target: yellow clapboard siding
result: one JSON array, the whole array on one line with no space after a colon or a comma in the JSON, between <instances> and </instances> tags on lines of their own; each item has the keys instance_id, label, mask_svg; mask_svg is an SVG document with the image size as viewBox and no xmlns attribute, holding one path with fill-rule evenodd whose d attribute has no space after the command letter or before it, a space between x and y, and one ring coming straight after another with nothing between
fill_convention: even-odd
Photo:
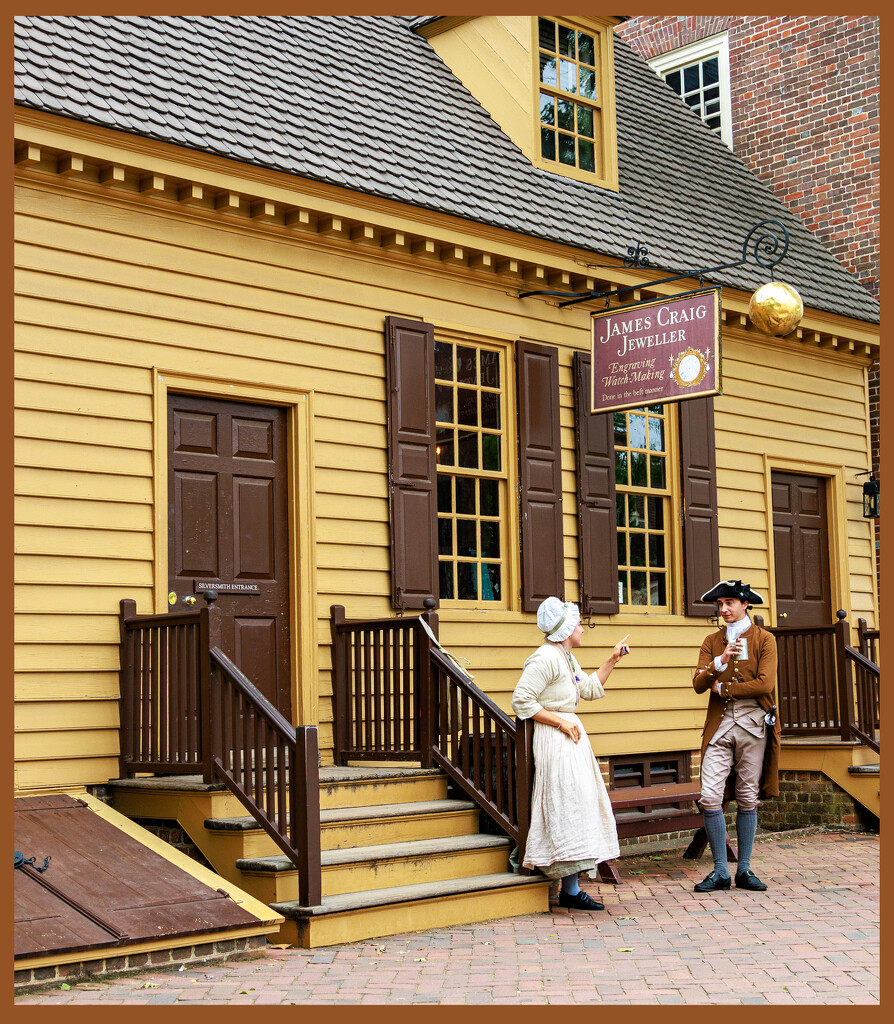
<instances>
[{"instance_id":1,"label":"yellow clapboard siding","mask_svg":"<svg viewBox=\"0 0 894 1024\"><path fill-rule=\"evenodd\" d=\"M380 420L375 421L371 420L358 423L343 419L332 419L327 416L317 415L315 419L315 437L317 442L327 442L353 445L363 448L385 448L387 441L385 406L383 403L375 407L381 414Z\"/></svg>"},{"instance_id":2,"label":"yellow clapboard siding","mask_svg":"<svg viewBox=\"0 0 894 1024\"><path fill-rule=\"evenodd\" d=\"M138 614L147 614L155 610L151 607L154 594L150 587L123 586L104 586L93 583L86 583L82 581L71 585L41 585L18 583L15 587L15 605L17 613L39 612L46 613L48 608L52 608L56 614L67 612L109 614L119 615L119 600L128 599L136 601Z\"/></svg>"},{"instance_id":3,"label":"yellow clapboard siding","mask_svg":"<svg viewBox=\"0 0 894 1024\"><path fill-rule=\"evenodd\" d=\"M89 300L92 305L104 306L97 296L105 290L116 297L109 309L129 308L138 313L150 313L190 322L191 316L181 314L187 307L194 317L196 308L202 308L210 326L239 329L240 320L258 319L253 327L274 338L296 338L313 345L330 344L338 348L350 348L350 358L362 361L371 354L370 372L375 372L376 362L384 359L384 343L380 318L375 315L375 290L360 279L347 293L336 279L328 283L320 276L318 263L311 274L293 269L281 293L240 279L227 280L205 275L141 266L139 288L133 288L132 267L111 260L71 259L67 253L64 267L57 268L53 259L47 260L47 249L21 249L18 280L22 294L35 295L35 283L48 268L54 280L53 298L63 301ZM366 342L348 344L343 331L340 336L332 324L349 319L368 335ZM364 293L369 295L373 303L367 306L361 301ZM321 317L324 305L328 314L337 313L328 320ZM87 282L91 288L81 291L80 282ZM30 267L24 270L27 256ZM343 303L344 313L337 314Z\"/></svg>"},{"instance_id":4,"label":"yellow clapboard siding","mask_svg":"<svg viewBox=\"0 0 894 1024\"><path fill-rule=\"evenodd\" d=\"M315 513L318 523L327 520L358 524L362 527L372 524L379 524L388 529L388 510L387 499L371 503L363 495L349 494L324 494L317 492ZM320 533L321 540L326 538Z\"/></svg>"},{"instance_id":5,"label":"yellow clapboard siding","mask_svg":"<svg viewBox=\"0 0 894 1024\"><path fill-rule=\"evenodd\" d=\"M35 672L23 673L15 677L15 692L17 701L31 701L37 703L45 701L77 701L118 700L120 687L118 672L76 672L66 668L58 672Z\"/></svg>"},{"instance_id":6,"label":"yellow clapboard siding","mask_svg":"<svg viewBox=\"0 0 894 1024\"><path fill-rule=\"evenodd\" d=\"M354 595L365 596L370 593L391 594L390 573L370 571L359 573L354 571L329 568L321 568L318 572L318 590L324 594L339 595L339 600L333 600L329 603L350 604Z\"/></svg>"},{"instance_id":7,"label":"yellow clapboard siding","mask_svg":"<svg viewBox=\"0 0 894 1024\"><path fill-rule=\"evenodd\" d=\"M66 701L41 701L33 703L21 700L16 704L14 720L16 734L81 730L117 730L119 726L118 700Z\"/></svg>"},{"instance_id":8,"label":"yellow clapboard siding","mask_svg":"<svg viewBox=\"0 0 894 1024\"><path fill-rule=\"evenodd\" d=\"M41 525L54 526L64 522L70 526L101 530L122 529L132 532L150 532L154 529L151 507L144 505L112 501L100 502L47 497L17 496L14 503L14 521L19 524L35 526Z\"/></svg>"},{"instance_id":9,"label":"yellow clapboard siding","mask_svg":"<svg viewBox=\"0 0 894 1024\"><path fill-rule=\"evenodd\" d=\"M701 725L696 729L664 729L652 731L614 733L609 735L604 734L595 739L593 744L596 748L597 757L602 760L615 756L624 756L633 751L644 754L696 750L700 748Z\"/></svg>"},{"instance_id":10,"label":"yellow clapboard siding","mask_svg":"<svg viewBox=\"0 0 894 1024\"><path fill-rule=\"evenodd\" d=\"M387 499L387 482L383 476L357 470L342 472L334 468L324 466L317 469L315 473L315 479L318 493L338 496L359 494L369 498Z\"/></svg>"},{"instance_id":11,"label":"yellow clapboard siding","mask_svg":"<svg viewBox=\"0 0 894 1024\"><path fill-rule=\"evenodd\" d=\"M390 530L387 522L360 522L347 519L330 519L322 518L318 521L316 534L319 544L344 545L351 548L360 545L375 547L388 547L390 540Z\"/></svg>"},{"instance_id":12,"label":"yellow clapboard siding","mask_svg":"<svg viewBox=\"0 0 894 1024\"><path fill-rule=\"evenodd\" d=\"M66 527L20 526L15 529L15 550L23 554L72 556L94 559L136 559L151 561L153 557L153 540L152 535L119 530L76 529Z\"/></svg>"},{"instance_id":13,"label":"yellow clapboard siding","mask_svg":"<svg viewBox=\"0 0 894 1024\"><path fill-rule=\"evenodd\" d=\"M122 430L120 421L82 415L73 415L44 410L18 409L15 418L15 435L22 437L53 439L63 439L70 442L151 451L152 447L151 423L131 422L126 431Z\"/></svg>"},{"instance_id":14,"label":"yellow clapboard siding","mask_svg":"<svg viewBox=\"0 0 894 1024\"><path fill-rule=\"evenodd\" d=\"M17 763L14 770L15 786L18 792L52 788L63 790L70 790L80 784L78 780L84 779L88 782L104 782L119 776L119 763L116 755L107 756L92 754L79 758L69 756L52 761L31 760Z\"/></svg>"},{"instance_id":15,"label":"yellow clapboard siding","mask_svg":"<svg viewBox=\"0 0 894 1024\"><path fill-rule=\"evenodd\" d=\"M390 571L390 551L388 547L333 545L319 543L317 547L317 564L319 570L330 569L371 570L386 573Z\"/></svg>"},{"instance_id":16,"label":"yellow clapboard siding","mask_svg":"<svg viewBox=\"0 0 894 1024\"><path fill-rule=\"evenodd\" d=\"M19 344L14 363L14 371L17 378L76 386L96 388L121 392L128 395L144 393L151 382L143 368L118 364L107 366L99 365L95 362L77 358L68 353L35 353L23 350Z\"/></svg>"},{"instance_id":17,"label":"yellow clapboard siding","mask_svg":"<svg viewBox=\"0 0 894 1024\"><path fill-rule=\"evenodd\" d=\"M89 757L116 757L119 751L118 732L117 728L104 729L100 728L54 732L46 735L39 733L16 733L14 740L15 760L21 761L54 760L58 758Z\"/></svg>"},{"instance_id":18,"label":"yellow clapboard siding","mask_svg":"<svg viewBox=\"0 0 894 1024\"><path fill-rule=\"evenodd\" d=\"M35 671L43 672L66 671L96 671L100 672L115 671L119 670L119 649L117 643L113 644L62 643L53 645L15 644L15 670L20 672Z\"/></svg>"},{"instance_id":19,"label":"yellow clapboard siding","mask_svg":"<svg viewBox=\"0 0 894 1024\"><path fill-rule=\"evenodd\" d=\"M257 328L249 333L234 329L215 332L216 343L213 351L208 350L208 339L211 326L201 322L190 323L143 315L138 321L132 312L34 300L33 304L20 302L21 316L44 324L48 332L52 328L66 329L70 327L113 339L122 359L130 359L130 351L142 340L154 344L157 349L156 362L162 365L175 361L179 371L252 380L265 379L280 385L335 392L346 390L361 397L384 399L384 388L380 377L364 376L347 369L329 369L336 359L321 359L322 366L299 365L297 359L301 354L310 362L308 350L292 344L286 346L292 358L284 357L281 364L253 355L262 345L266 353L272 346L272 339ZM92 404L87 409L94 414L111 415ZM144 339L133 339L137 326L141 329ZM260 364L270 367L262 376ZM164 345L156 340L164 338Z\"/></svg>"},{"instance_id":20,"label":"yellow clapboard siding","mask_svg":"<svg viewBox=\"0 0 894 1024\"><path fill-rule=\"evenodd\" d=\"M121 559L93 559L57 556L17 555L15 561L16 581L25 583L70 584L81 582L87 577L94 584L114 584L138 588L152 586L152 563Z\"/></svg>"},{"instance_id":21,"label":"yellow clapboard siding","mask_svg":"<svg viewBox=\"0 0 894 1024\"><path fill-rule=\"evenodd\" d=\"M109 474L89 473L30 467L17 467L15 473L17 493L35 496L63 497L87 500L108 500L120 502L151 504L153 497L152 480L144 478L120 476L116 477Z\"/></svg>"},{"instance_id":22,"label":"yellow clapboard siding","mask_svg":"<svg viewBox=\"0 0 894 1024\"><path fill-rule=\"evenodd\" d=\"M383 430L381 439L383 447L377 450L358 449L349 443L332 444L317 440L315 444L315 464L319 469L330 468L343 472L359 471L385 474L387 470L387 456L384 446L386 440Z\"/></svg>"},{"instance_id":23,"label":"yellow clapboard siding","mask_svg":"<svg viewBox=\"0 0 894 1024\"><path fill-rule=\"evenodd\" d=\"M59 614L55 607L52 614L20 613L16 616L14 633L16 642L38 644L83 643L119 644L119 620L116 608L110 608L108 615L86 614Z\"/></svg>"},{"instance_id":24,"label":"yellow clapboard siding","mask_svg":"<svg viewBox=\"0 0 894 1024\"><path fill-rule=\"evenodd\" d=\"M170 266L180 274L198 276L204 266L208 277L232 284L252 283L278 289L280 306L294 294L304 299L315 294L340 303L354 302L352 308L362 311L379 309L382 292L375 287L386 274L395 300L388 311L402 314L417 310L421 281L425 281L426 307L439 310L429 317L444 320L438 298L466 308L470 330L486 333L490 319L487 306L498 308L510 321L503 333L524 334L521 324L526 320L544 324L541 330L527 332L532 339L546 339L554 325L553 313L538 302L520 307L513 293L507 294L503 285L480 277L456 280L437 265L417 264L410 266L389 260L387 254L365 250L332 251L305 238L253 236L250 260L238 230L221 230L221 225L179 221L174 210L171 217L157 216L149 220L133 212L109 211L101 204L84 204L79 200L35 191L22 195L22 203L34 206L39 218L29 216L30 210L22 212L22 235L50 247L71 220L81 221L95 228L81 244L60 245L63 261L68 250L85 251L91 244L101 248L100 254L116 261L129 258L121 253L118 235L129 226L127 254L137 251L148 268ZM582 339L576 347L585 348L589 321L571 316L564 323ZM477 294L483 292L489 296L484 308ZM343 281L353 279L353 287L346 292ZM143 267L134 264L133 272L139 276ZM464 322L466 317L453 317L454 322Z\"/></svg>"},{"instance_id":25,"label":"yellow clapboard siding","mask_svg":"<svg viewBox=\"0 0 894 1024\"><path fill-rule=\"evenodd\" d=\"M152 416L151 396L147 394L129 395L87 387L81 387L41 381L17 380L15 384L15 398L17 406L34 409L116 419L151 422ZM147 371L146 391L152 389Z\"/></svg>"}]
</instances>

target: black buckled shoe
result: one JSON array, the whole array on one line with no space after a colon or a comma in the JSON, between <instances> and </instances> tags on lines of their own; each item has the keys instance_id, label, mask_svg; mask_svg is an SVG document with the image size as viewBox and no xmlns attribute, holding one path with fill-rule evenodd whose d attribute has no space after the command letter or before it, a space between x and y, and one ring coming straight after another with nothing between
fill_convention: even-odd
<instances>
[{"instance_id":1,"label":"black buckled shoe","mask_svg":"<svg viewBox=\"0 0 894 1024\"><path fill-rule=\"evenodd\" d=\"M737 873L735 877L735 884L737 888L741 888L753 891L766 891L767 887L750 869L742 873Z\"/></svg>"},{"instance_id":2,"label":"black buckled shoe","mask_svg":"<svg viewBox=\"0 0 894 1024\"><path fill-rule=\"evenodd\" d=\"M694 885L694 891L699 892L709 892L717 890L728 890L731 886L731 877L720 877L715 871L712 871L700 882Z\"/></svg>"},{"instance_id":3,"label":"black buckled shoe","mask_svg":"<svg viewBox=\"0 0 894 1024\"><path fill-rule=\"evenodd\" d=\"M581 889L578 893L571 895L563 891L559 892L559 906L568 909L576 909L592 911L600 911L605 909L603 904L596 901Z\"/></svg>"}]
</instances>

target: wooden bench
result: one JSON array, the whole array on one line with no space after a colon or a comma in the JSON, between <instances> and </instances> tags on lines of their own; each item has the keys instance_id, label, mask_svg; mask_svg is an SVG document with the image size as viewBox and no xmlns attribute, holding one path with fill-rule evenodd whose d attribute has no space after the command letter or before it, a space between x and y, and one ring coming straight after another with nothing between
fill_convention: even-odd
<instances>
[{"instance_id":1,"label":"wooden bench","mask_svg":"<svg viewBox=\"0 0 894 1024\"><path fill-rule=\"evenodd\" d=\"M694 829L696 834L682 855L687 859L697 859L702 855L708 842L701 813L695 805L700 796L700 787L692 782L656 786L624 788L608 791L617 825L619 839ZM599 863L598 869L601 880L620 885L621 879L613 861ZM737 861L735 847L727 839L727 856L732 863Z\"/></svg>"}]
</instances>

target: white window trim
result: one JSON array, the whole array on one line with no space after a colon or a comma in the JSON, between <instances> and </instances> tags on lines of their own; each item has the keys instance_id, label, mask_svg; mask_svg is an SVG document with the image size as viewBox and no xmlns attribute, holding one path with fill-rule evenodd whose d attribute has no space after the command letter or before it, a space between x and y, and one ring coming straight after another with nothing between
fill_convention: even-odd
<instances>
[{"instance_id":1,"label":"white window trim","mask_svg":"<svg viewBox=\"0 0 894 1024\"><path fill-rule=\"evenodd\" d=\"M669 73L694 62L717 56L720 86L721 140L732 150L733 144L731 107L731 93L728 33L724 32L703 39L652 58L647 62L662 79Z\"/></svg>"}]
</instances>

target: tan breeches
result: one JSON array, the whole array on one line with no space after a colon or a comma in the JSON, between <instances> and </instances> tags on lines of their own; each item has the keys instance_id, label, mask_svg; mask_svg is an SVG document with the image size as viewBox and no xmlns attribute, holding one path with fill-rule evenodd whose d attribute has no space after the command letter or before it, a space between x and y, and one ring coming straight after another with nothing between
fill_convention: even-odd
<instances>
[{"instance_id":1,"label":"tan breeches","mask_svg":"<svg viewBox=\"0 0 894 1024\"><path fill-rule=\"evenodd\" d=\"M766 738L754 736L738 725L734 725L719 740L710 742L703 755L701 769L701 805L702 810L721 810L726 781L730 771L734 766L736 770L735 796L738 810L750 810L757 807Z\"/></svg>"}]
</instances>

